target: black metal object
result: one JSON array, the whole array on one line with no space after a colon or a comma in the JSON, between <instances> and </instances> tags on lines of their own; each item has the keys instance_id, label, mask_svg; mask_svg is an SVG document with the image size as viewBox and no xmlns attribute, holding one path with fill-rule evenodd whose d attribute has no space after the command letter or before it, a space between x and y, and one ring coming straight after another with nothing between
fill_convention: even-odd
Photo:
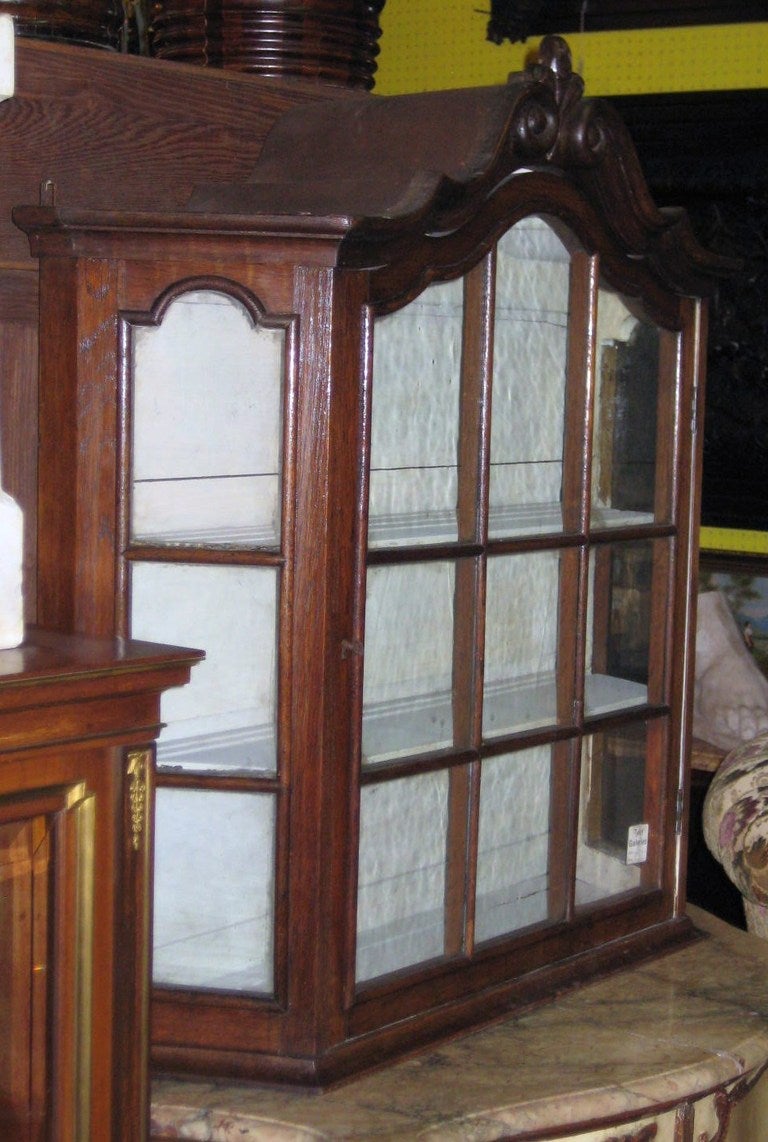
<instances>
[{"instance_id":1,"label":"black metal object","mask_svg":"<svg viewBox=\"0 0 768 1142\"><path fill-rule=\"evenodd\" d=\"M522 41L533 35L629 28L639 28L760 21L767 19L764 0L741 2L734 0L678 0L670 4L660 0L550 0L492 0L487 34L489 40L499 44L508 39L513 42Z\"/></svg>"},{"instance_id":2,"label":"black metal object","mask_svg":"<svg viewBox=\"0 0 768 1142\"><path fill-rule=\"evenodd\" d=\"M18 35L92 47L117 48L118 38L120 0L0 0L0 13L13 16Z\"/></svg>"}]
</instances>

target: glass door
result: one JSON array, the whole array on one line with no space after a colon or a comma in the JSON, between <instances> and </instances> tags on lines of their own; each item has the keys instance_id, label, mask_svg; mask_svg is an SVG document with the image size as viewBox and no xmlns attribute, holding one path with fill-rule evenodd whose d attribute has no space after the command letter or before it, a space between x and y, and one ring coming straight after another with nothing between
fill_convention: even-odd
<instances>
[{"instance_id":1,"label":"glass door","mask_svg":"<svg viewBox=\"0 0 768 1142\"><path fill-rule=\"evenodd\" d=\"M267 317L257 300L234 283L217 290L187 285L167 291L153 314L132 318L126 329L130 360L130 498L126 525L130 607L128 626L133 637L203 648L207 654L188 687L163 694L162 715L166 725L158 740L155 861L154 980L162 985L271 994L274 989L275 856L280 785L278 728L281 614L285 552L283 525L286 372L290 349L289 321Z\"/></svg>"},{"instance_id":2,"label":"glass door","mask_svg":"<svg viewBox=\"0 0 768 1142\"><path fill-rule=\"evenodd\" d=\"M661 793L667 745L667 602L674 551L671 481L675 391L675 342L600 280L598 263L563 226L528 216L507 231L484 261L462 278L430 285L414 301L374 322L356 972L357 984L477 951L523 932L545 931L622 895L660 886Z\"/></svg>"}]
</instances>

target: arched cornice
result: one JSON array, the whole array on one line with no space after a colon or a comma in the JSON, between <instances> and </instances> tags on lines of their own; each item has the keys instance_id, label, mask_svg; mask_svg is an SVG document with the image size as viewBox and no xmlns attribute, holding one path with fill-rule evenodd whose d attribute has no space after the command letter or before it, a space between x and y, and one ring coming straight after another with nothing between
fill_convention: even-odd
<instances>
[{"instance_id":1,"label":"arched cornice","mask_svg":"<svg viewBox=\"0 0 768 1142\"><path fill-rule=\"evenodd\" d=\"M334 218L346 232L339 253L340 263L370 268L393 258L405 246L415 247L462 235L506 183L523 170L549 171L576 190L590 210L605 220L615 247L628 258L641 260L656 280L682 294L709 293L714 276L734 270L734 264L701 249L681 213L658 210L650 196L631 138L617 113L603 100L584 99L583 79L573 72L569 48L561 37L551 36L542 41L537 61L523 73L512 75L505 86L387 97L359 93L357 97L289 110L274 125L250 179L242 184L198 186L189 204L194 212L255 217L289 215L296 219Z\"/></svg>"}]
</instances>

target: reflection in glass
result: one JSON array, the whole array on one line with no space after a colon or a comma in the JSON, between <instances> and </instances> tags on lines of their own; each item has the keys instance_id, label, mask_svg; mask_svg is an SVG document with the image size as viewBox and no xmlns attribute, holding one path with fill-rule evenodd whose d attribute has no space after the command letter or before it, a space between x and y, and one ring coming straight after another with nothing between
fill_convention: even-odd
<instances>
[{"instance_id":1,"label":"reflection in glass","mask_svg":"<svg viewBox=\"0 0 768 1142\"><path fill-rule=\"evenodd\" d=\"M161 768L220 771L274 772L276 765L276 646L278 574L274 568L168 563L133 563L131 573L132 637L204 649L207 657L196 668L190 684L164 693L160 705L165 726L158 741L158 763Z\"/></svg>"},{"instance_id":2,"label":"reflection in glass","mask_svg":"<svg viewBox=\"0 0 768 1142\"><path fill-rule=\"evenodd\" d=\"M592 527L619 526L653 521L656 501L659 382L659 329L634 317L621 298L605 289L600 289L598 299L598 343L596 421L593 467Z\"/></svg>"},{"instance_id":3,"label":"reflection in glass","mask_svg":"<svg viewBox=\"0 0 768 1142\"><path fill-rule=\"evenodd\" d=\"M433 284L400 311L376 319L374 331L371 464L369 514L369 545L383 546L457 539L457 459L463 311L463 281Z\"/></svg>"},{"instance_id":4,"label":"reflection in glass","mask_svg":"<svg viewBox=\"0 0 768 1142\"><path fill-rule=\"evenodd\" d=\"M453 745L452 685L453 669L454 608L456 568L452 562L435 562L369 567L367 578L365 666L364 680L363 753L366 763Z\"/></svg>"},{"instance_id":5,"label":"reflection in glass","mask_svg":"<svg viewBox=\"0 0 768 1142\"><path fill-rule=\"evenodd\" d=\"M535 553L490 557L487 566L487 600L483 713L483 734L490 737L558 723L558 683L557 676L560 603L560 554L554 550Z\"/></svg>"},{"instance_id":6,"label":"reflection in glass","mask_svg":"<svg viewBox=\"0 0 768 1142\"><path fill-rule=\"evenodd\" d=\"M528 217L515 224L498 243L493 358L489 535L498 536L562 530L562 492L570 263L568 252L549 226L539 218Z\"/></svg>"},{"instance_id":7,"label":"reflection in glass","mask_svg":"<svg viewBox=\"0 0 768 1142\"><path fill-rule=\"evenodd\" d=\"M442 771L366 786L361 790L356 979L362 981L442 955L445 947L445 902L448 774Z\"/></svg>"},{"instance_id":8,"label":"reflection in glass","mask_svg":"<svg viewBox=\"0 0 768 1142\"><path fill-rule=\"evenodd\" d=\"M0 825L0 1138L41 1138L49 1136L46 1126L51 1109L46 1043L47 1037L49 986L54 979L55 965L50 960L49 911L53 868L48 822L43 815Z\"/></svg>"},{"instance_id":9,"label":"reflection in glass","mask_svg":"<svg viewBox=\"0 0 768 1142\"><path fill-rule=\"evenodd\" d=\"M282 432L282 388L285 330L256 326L240 303L225 294L195 290L172 302L159 326L133 326L133 468L131 539L165 545L174 543L276 545L280 535L280 467Z\"/></svg>"},{"instance_id":10,"label":"reflection in glass","mask_svg":"<svg viewBox=\"0 0 768 1142\"><path fill-rule=\"evenodd\" d=\"M585 713L589 717L639 705L648 701L654 544L651 540L595 546L590 555L590 585L588 637L588 672L585 682Z\"/></svg>"},{"instance_id":11,"label":"reflection in glass","mask_svg":"<svg viewBox=\"0 0 768 1142\"><path fill-rule=\"evenodd\" d=\"M273 944L275 804L272 795L160 788L157 793L157 824L155 854L154 942L154 979L157 984L263 992L273 989Z\"/></svg>"},{"instance_id":12,"label":"reflection in glass","mask_svg":"<svg viewBox=\"0 0 768 1142\"><path fill-rule=\"evenodd\" d=\"M552 773L551 746L546 745L516 753L485 759L482 764L481 778L475 926L475 940L481 942L548 919L550 912L550 870Z\"/></svg>"},{"instance_id":13,"label":"reflection in glass","mask_svg":"<svg viewBox=\"0 0 768 1142\"><path fill-rule=\"evenodd\" d=\"M642 722L591 735L583 741L575 900L577 905L587 905L638 887L641 882L641 870L649 858L648 846L652 841L646 808L645 785L646 779L647 731ZM643 828L648 834L644 843Z\"/></svg>"}]
</instances>

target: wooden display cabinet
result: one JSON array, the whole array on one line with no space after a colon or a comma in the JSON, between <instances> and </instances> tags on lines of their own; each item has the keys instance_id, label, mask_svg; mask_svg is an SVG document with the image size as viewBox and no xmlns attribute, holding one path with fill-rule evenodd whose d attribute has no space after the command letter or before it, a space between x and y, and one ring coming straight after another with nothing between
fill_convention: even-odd
<instances>
[{"instance_id":1,"label":"wooden display cabinet","mask_svg":"<svg viewBox=\"0 0 768 1142\"><path fill-rule=\"evenodd\" d=\"M653 208L623 126L602 104L584 100L563 41L547 40L538 64L502 87L384 99L362 93L281 114L248 181L198 187L183 211L90 211L48 203L14 212L40 260L40 383L39 621L60 629L144 637L206 647L207 658L190 687L165 701L159 746L155 877L153 1051L157 1067L320 1085L689 937L681 872L690 700L705 306L700 300L723 265L696 246L682 216Z\"/></svg>"},{"instance_id":2,"label":"wooden display cabinet","mask_svg":"<svg viewBox=\"0 0 768 1142\"><path fill-rule=\"evenodd\" d=\"M149 899L154 738L158 732L160 691L185 684L200 653L136 642L66 636L32 629L20 649L0 651L0 1115L0 1136L19 1142L86 1142L90 1139L138 1140L148 1130L147 1069L149 971Z\"/></svg>"}]
</instances>

